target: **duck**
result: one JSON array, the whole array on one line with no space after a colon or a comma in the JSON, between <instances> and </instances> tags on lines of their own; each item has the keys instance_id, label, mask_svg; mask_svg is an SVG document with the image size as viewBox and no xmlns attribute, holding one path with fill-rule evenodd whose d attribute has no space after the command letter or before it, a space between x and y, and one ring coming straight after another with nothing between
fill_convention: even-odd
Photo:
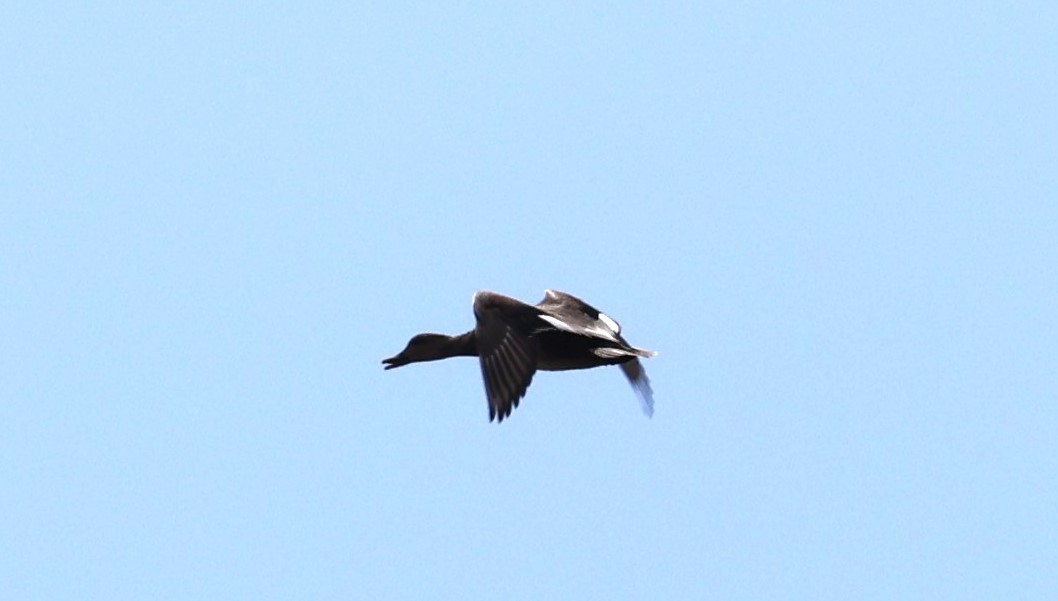
<instances>
[{"instance_id":1,"label":"duck","mask_svg":"<svg viewBox=\"0 0 1058 601\"><path fill-rule=\"evenodd\" d=\"M653 391L640 359L656 356L656 352L631 346L621 335L621 326L612 318L573 295L548 289L543 300L534 306L496 292L480 291L473 296L472 302L476 323L472 330L455 336L435 333L424 333L413 336L400 353L382 361L385 371L410 364L464 356L478 357L483 378L490 420L499 423L508 418L524 396L536 372L577 370L612 365L620 367L639 399L644 414L651 418L654 410Z\"/></svg>"}]
</instances>

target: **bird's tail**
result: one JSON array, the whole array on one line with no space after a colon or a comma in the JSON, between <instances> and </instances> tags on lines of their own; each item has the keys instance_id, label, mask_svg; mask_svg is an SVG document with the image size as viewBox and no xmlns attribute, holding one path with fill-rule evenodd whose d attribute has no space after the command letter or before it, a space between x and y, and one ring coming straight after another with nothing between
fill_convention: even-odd
<instances>
[{"instance_id":1,"label":"bird's tail","mask_svg":"<svg viewBox=\"0 0 1058 601\"><path fill-rule=\"evenodd\" d=\"M628 346L623 348L605 347L594 349L593 352L598 356L606 358L627 357L641 357L648 358L656 356L656 352L644 349L637 348Z\"/></svg>"}]
</instances>

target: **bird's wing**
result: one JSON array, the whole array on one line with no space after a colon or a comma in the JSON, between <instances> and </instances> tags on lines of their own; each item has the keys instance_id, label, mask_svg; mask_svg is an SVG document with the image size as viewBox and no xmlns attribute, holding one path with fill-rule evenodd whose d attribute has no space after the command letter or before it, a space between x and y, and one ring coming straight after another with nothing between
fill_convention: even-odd
<instances>
[{"instance_id":1,"label":"bird's wing","mask_svg":"<svg viewBox=\"0 0 1058 601\"><path fill-rule=\"evenodd\" d=\"M653 416L654 408L654 403L652 390L649 380L641 363L637 358L620 364L622 370L635 390L636 393L640 400L643 412L649 417Z\"/></svg>"},{"instance_id":2,"label":"bird's wing","mask_svg":"<svg viewBox=\"0 0 1058 601\"><path fill-rule=\"evenodd\" d=\"M593 351L600 356L618 356L637 355L643 357L653 357L655 352L633 347L620 335L621 327L615 320L575 296L555 290L546 290L544 298L538 306L546 314L540 317L558 328L579 334L612 341L618 343L618 347L601 346ZM642 411L649 417L653 415L654 400L649 380L641 363L637 358L619 364L634 389L641 402Z\"/></svg>"},{"instance_id":3,"label":"bird's wing","mask_svg":"<svg viewBox=\"0 0 1058 601\"><path fill-rule=\"evenodd\" d=\"M566 293L549 289L545 291L545 297L537 306L552 317L543 319L559 328L582 334L616 341L620 340L621 327L618 322L589 304L574 296Z\"/></svg>"},{"instance_id":4,"label":"bird's wing","mask_svg":"<svg viewBox=\"0 0 1058 601\"><path fill-rule=\"evenodd\" d=\"M491 293L478 293L474 300L474 310L477 322L475 333L482 372L489 408L490 421L494 419L500 421L509 416L524 395L536 370L538 356L536 345L523 331L514 315L522 312L526 309L535 312L535 308L504 296Z\"/></svg>"}]
</instances>

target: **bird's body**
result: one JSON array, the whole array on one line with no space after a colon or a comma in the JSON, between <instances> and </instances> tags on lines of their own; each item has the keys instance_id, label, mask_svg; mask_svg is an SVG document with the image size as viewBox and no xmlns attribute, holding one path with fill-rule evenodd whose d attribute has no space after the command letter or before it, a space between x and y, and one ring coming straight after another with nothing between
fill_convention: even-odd
<instances>
[{"instance_id":1,"label":"bird's body","mask_svg":"<svg viewBox=\"0 0 1058 601\"><path fill-rule=\"evenodd\" d=\"M617 322L574 296L547 289L543 301L534 306L496 293L480 292L474 295L473 307L477 323L474 329L461 335L421 334L414 337L400 354L383 361L387 370L415 362L438 360L455 356L479 356L489 406L490 420L507 418L524 395L536 370L559 371L591 368L619 364L641 399L644 412L650 416L653 411L653 399L649 381L638 358L655 356L654 352L632 347L621 335Z\"/></svg>"}]
</instances>

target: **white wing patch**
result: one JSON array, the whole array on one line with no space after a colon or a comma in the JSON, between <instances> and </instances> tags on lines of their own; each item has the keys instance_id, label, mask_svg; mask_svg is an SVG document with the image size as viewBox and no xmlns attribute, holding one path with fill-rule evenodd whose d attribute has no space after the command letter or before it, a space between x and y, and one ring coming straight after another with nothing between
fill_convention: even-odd
<instances>
[{"instance_id":1,"label":"white wing patch","mask_svg":"<svg viewBox=\"0 0 1058 601\"><path fill-rule=\"evenodd\" d=\"M605 314L601 312L599 314L599 320L615 334L619 334L621 330L620 325L614 320Z\"/></svg>"},{"instance_id":2,"label":"white wing patch","mask_svg":"<svg viewBox=\"0 0 1058 601\"><path fill-rule=\"evenodd\" d=\"M607 317L599 322L606 327L600 327L597 325L593 325L581 328L576 328L565 322L551 315L539 315L540 318L558 329L580 335L587 335L613 341L617 341L616 335L619 330L619 326L615 329L611 328L610 324L617 326L616 322Z\"/></svg>"},{"instance_id":3,"label":"white wing patch","mask_svg":"<svg viewBox=\"0 0 1058 601\"><path fill-rule=\"evenodd\" d=\"M545 315L541 314L543 315L539 315L540 319L541 319L549 323L558 329L570 332L576 332L571 326L560 320L550 315Z\"/></svg>"}]
</instances>

